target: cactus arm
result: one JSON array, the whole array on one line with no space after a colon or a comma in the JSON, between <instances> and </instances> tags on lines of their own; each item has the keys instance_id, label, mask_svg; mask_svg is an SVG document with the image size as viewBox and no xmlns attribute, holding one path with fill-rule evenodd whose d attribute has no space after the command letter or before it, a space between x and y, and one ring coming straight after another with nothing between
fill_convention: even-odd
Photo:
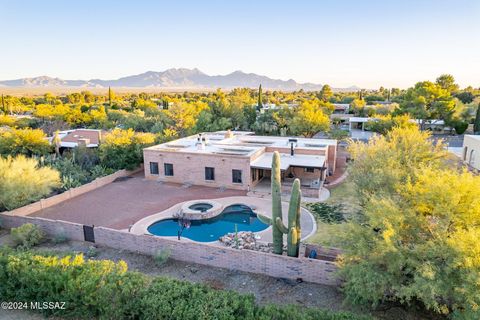
<instances>
[{"instance_id":1,"label":"cactus arm","mask_svg":"<svg viewBox=\"0 0 480 320\"><path fill-rule=\"evenodd\" d=\"M259 213L257 213L257 218L262 222L269 225L272 225L272 218L271 218Z\"/></svg>"},{"instance_id":2,"label":"cactus arm","mask_svg":"<svg viewBox=\"0 0 480 320\"><path fill-rule=\"evenodd\" d=\"M281 219L277 217L275 221L276 226L280 231L281 232L284 234L288 234L288 232L289 232L287 227L285 227Z\"/></svg>"}]
</instances>

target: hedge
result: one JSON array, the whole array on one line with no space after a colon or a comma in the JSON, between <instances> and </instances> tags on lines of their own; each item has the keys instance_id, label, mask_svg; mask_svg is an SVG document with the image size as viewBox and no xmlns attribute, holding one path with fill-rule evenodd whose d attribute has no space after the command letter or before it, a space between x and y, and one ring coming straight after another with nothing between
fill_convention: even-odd
<instances>
[{"instance_id":1,"label":"hedge","mask_svg":"<svg viewBox=\"0 0 480 320\"><path fill-rule=\"evenodd\" d=\"M216 290L201 284L197 284L161 277L152 278L140 273L128 271L126 263L122 261L116 263L109 260L85 260L82 255L61 257L42 255L26 251L21 252L4 248L0 250L0 301L45 302L65 302L65 309L40 310L46 316L57 316L84 319L171 319L194 320L201 319L284 319L361 320L370 318L343 312L333 312L317 309L309 309L292 306L278 306L274 305L260 306L255 303L254 296L223 290Z\"/></svg>"}]
</instances>

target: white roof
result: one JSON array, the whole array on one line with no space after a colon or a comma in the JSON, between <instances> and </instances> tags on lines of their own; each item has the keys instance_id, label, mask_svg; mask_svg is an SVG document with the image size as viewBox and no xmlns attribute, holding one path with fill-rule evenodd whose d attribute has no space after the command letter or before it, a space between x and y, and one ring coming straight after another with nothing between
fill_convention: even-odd
<instances>
[{"instance_id":1,"label":"white roof","mask_svg":"<svg viewBox=\"0 0 480 320\"><path fill-rule=\"evenodd\" d=\"M369 121L373 121L377 120L376 118L364 117L350 117L349 120L349 122L362 123L368 122Z\"/></svg>"},{"instance_id":2,"label":"white roof","mask_svg":"<svg viewBox=\"0 0 480 320\"><path fill-rule=\"evenodd\" d=\"M325 156L317 156L311 155L295 154L294 156L290 156L290 154L280 154L280 170L287 170L291 166L317 168L323 167L325 164ZM267 169L271 169L273 153L264 153L264 154L252 161L251 160L250 166L256 168Z\"/></svg>"}]
</instances>

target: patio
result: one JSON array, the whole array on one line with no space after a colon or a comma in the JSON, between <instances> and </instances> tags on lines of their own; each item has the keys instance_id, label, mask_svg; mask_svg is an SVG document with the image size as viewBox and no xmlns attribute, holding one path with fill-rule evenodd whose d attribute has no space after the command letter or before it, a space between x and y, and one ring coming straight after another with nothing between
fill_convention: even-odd
<instances>
[{"instance_id":1,"label":"patio","mask_svg":"<svg viewBox=\"0 0 480 320\"><path fill-rule=\"evenodd\" d=\"M156 181L144 179L143 171L126 179L122 179L95 190L76 197L40 211L31 215L55 220L61 220L88 225L102 226L117 229L127 229L136 222L145 217L167 209L180 202L197 199L211 199L235 196L246 196L246 191L203 187L199 186L186 187L182 185L170 183L160 183Z\"/></svg>"}]
</instances>

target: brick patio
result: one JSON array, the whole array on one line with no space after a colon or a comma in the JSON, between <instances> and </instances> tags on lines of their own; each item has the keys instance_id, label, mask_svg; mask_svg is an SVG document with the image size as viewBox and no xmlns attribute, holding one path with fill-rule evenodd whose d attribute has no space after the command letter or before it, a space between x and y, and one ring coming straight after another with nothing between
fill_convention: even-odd
<instances>
[{"instance_id":1,"label":"brick patio","mask_svg":"<svg viewBox=\"0 0 480 320\"><path fill-rule=\"evenodd\" d=\"M123 180L114 182L108 185L32 214L31 216L74 222L87 225L103 226L118 229L125 229L139 220L147 216L167 209L180 202L197 199L210 199L235 196L245 196L247 191L235 190L221 190L217 188L213 188L198 186L191 186L186 188L181 185L169 183L159 183L155 181L144 179L143 172Z\"/></svg>"}]
</instances>

